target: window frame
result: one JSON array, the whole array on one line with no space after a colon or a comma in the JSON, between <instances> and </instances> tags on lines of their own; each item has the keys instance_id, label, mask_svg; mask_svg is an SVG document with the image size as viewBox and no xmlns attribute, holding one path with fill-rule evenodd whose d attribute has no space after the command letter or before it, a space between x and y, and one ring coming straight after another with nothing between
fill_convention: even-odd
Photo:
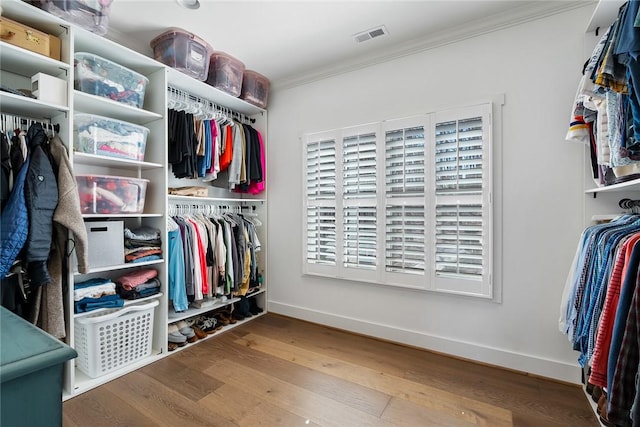
<instances>
[{"instance_id":1,"label":"window frame","mask_svg":"<svg viewBox=\"0 0 640 427\"><path fill-rule=\"evenodd\" d=\"M459 295L495 300L494 296L493 269L496 263L493 251L494 228L493 219L493 148L495 144L493 102L483 102L477 104L395 119L327 131L303 134L302 140L304 148L302 152L303 162L303 245L302 252L303 274L372 283L394 287ZM435 169L436 125L450 119L458 121L478 116L482 118L482 189L479 195L458 194L454 192L445 196L436 194ZM335 206L336 265L323 265L307 262L307 211L310 206L317 205L318 201L310 201L307 195L307 145L328 137L334 138L336 150L335 164L336 176L336 191L334 200L322 202ZM436 206L446 200L461 204L480 202L482 214L482 275L480 280L437 272L435 255L436 245ZM422 126L424 130L424 192L420 194L413 193L388 195L386 183L386 132L414 126ZM424 272L419 274L386 270L387 261L386 240L388 231L386 224L388 207L424 206ZM343 194L343 138L371 130L376 131L376 168L377 174L375 198L369 197L346 199ZM376 268L371 270L344 267L344 208L349 206L376 206L377 225Z\"/></svg>"}]
</instances>

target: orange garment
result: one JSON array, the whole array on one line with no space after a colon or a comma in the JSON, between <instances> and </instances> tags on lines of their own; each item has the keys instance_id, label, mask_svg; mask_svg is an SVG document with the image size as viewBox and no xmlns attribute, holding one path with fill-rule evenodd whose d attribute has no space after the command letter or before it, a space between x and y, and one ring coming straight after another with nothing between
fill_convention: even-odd
<instances>
[{"instance_id":1,"label":"orange garment","mask_svg":"<svg viewBox=\"0 0 640 427\"><path fill-rule=\"evenodd\" d=\"M233 139L232 130L230 126L226 126L224 129L224 151L220 157L220 171L223 171L227 169L231 163L233 155Z\"/></svg>"}]
</instances>

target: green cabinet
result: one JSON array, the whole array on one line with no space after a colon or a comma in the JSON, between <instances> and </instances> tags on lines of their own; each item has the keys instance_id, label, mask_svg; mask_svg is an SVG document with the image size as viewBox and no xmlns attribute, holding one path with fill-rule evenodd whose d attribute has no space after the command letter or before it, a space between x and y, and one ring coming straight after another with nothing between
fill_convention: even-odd
<instances>
[{"instance_id":1,"label":"green cabinet","mask_svg":"<svg viewBox=\"0 0 640 427\"><path fill-rule=\"evenodd\" d=\"M49 427L62 425L62 396L64 363L77 356L76 351L60 341L2 307L0 307L0 427L28 426L32 427L41 426Z\"/></svg>"}]
</instances>

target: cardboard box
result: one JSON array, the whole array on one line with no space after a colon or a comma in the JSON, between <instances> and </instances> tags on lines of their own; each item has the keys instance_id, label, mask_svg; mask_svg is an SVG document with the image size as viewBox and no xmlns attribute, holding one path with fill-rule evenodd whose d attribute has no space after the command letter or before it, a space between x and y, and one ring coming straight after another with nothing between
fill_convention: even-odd
<instances>
[{"instance_id":1,"label":"cardboard box","mask_svg":"<svg viewBox=\"0 0 640 427\"><path fill-rule=\"evenodd\" d=\"M65 80L42 73L39 73L31 77L32 89L32 94L41 101L64 106L67 106L67 83Z\"/></svg>"},{"instance_id":2,"label":"cardboard box","mask_svg":"<svg viewBox=\"0 0 640 427\"><path fill-rule=\"evenodd\" d=\"M61 43L59 38L27 26L0 15L0 39L5 42L28 50L37 53L47 56L59 61L61 57Z\"/></svg>"}]
</instances>

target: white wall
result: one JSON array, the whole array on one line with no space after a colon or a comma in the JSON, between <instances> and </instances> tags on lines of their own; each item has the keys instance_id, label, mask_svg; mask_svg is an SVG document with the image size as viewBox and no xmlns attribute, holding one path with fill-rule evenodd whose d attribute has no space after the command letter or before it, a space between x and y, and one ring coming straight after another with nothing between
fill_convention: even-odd
<instances>
[{"instance_id":1,"label":"white wall","mask_svg":"<svg viewBox=\"0 0 640 427\"><path fill-rule=\"evenodd\" d=\"M584 59L584 32L593 8L587 7L556 15L301 86L273 92L270 96L268 145L269 251L268 257L269 311L527 372L573 382L581 380L576 362L578 354L570 349L570 344L557 328L561 293L583 224L583 147L564 142L573 99ZM393 118L490 99L497 94L504 94L502 147L495 147L495 207L496 247L502 246L502 258L496 259L495 272L502 285L502 303L367 284L302 276L302 157L300 136L305 133Z\"/></svg>"}]
</instances>

